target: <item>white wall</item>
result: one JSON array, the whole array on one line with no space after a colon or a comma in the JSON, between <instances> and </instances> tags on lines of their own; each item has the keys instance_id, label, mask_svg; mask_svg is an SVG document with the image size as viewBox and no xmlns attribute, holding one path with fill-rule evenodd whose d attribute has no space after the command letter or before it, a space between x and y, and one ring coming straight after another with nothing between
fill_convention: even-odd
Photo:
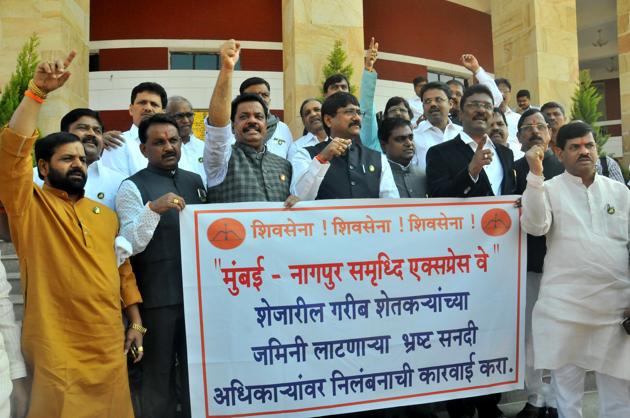
<instances>
[{"instance_id":1,"label":"white wall","mask_svg":"<svg viewBox=\"0 0 630 418\"><path fill-rule=\"evenodd\" d=\"M96 110L123 110L128 108L130 100L130 94L133 87L142 82L147 81L157 82L165 88L169 96L180 95L190 100L195 109L206 109L218 76L218 71L212 70L157 70L153 71L112 71L90 72L89 77L89 107ZM283 110L283 72L236 71L233 82L233 95L237 96L240 83L246 79L253 76L262 77L271 84L272 110ZM413 86L409 83L382 80L378 80L375 98L375 111L382 111L388 99L393 96L401 96L408 99L414 95Z\"/></svg>"},{"instance_id":2,"label":"white wall","mask_svg":"<svg viewBox=\"0 0 630 418\"><path fill-rule=\"evenodd\" d=\"M166 90L169 96L180 95L187 98L193 105L194 109L207 109L214 86L218 76L218 70L162 70L144 71L112 71L90 72L89 77L89 107L95 110L123 110L128 108L132 88L144 81L152 81L161 84ZM250 77L256 76L261 77L268 81L271 87L272 109L283 109L283 72L243 71L237 71L233 81L233 93L235 97L238 93L238 88L242 81Z\"/></svg>"}]
</instances>

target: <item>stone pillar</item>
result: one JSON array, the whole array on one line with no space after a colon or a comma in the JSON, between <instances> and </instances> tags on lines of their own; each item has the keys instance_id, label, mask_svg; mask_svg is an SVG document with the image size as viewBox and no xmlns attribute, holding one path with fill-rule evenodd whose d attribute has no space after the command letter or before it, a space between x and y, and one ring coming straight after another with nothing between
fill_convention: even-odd
<instances>
[{"instance_id":1,"label":"stone pillar","mask_svg":"<svg viewBox=\"0 0 630 418\"><path fill-rule=\"evenodd\" d=\"M283 42L284 100L284 118L296 138L302 135L303 126L299 113L299 108L303 100L309 97L321 97L323 80L322 70L336 40L342 40L344 48L354 69L352 82L358 93L363 67L364 44L363 29L363 0L345 0L341 2L334 0L282 0Z\"/></svg>"},{"instance_id":2,"label":"stone pillar","mask_svg":"<svg viewBox=\"0 0 630 418\"><path fill-rule=\"evenodd\" d=\"M627 168L630 163L630 0L617 0L617 19L619 76L620 86L621 115L622 127L622 139L623 163Z\"/></svg>"},{"instance_id":3,"label":"stone pillar","mask_svg":"<svg viewBox=\"0 0 630 418\"><path fill-rule=\"evenodd\" d=\"M532 103L539 105L552 100L562 103L568 112L571 106L571 97L578 81L579 71L576 8L576 0L491 0L491 13L493 38L494 72L496 77L507 78L512 83L512 107L516 106L516 92L520 89L528 89L532 95Z\"/></svg>"},{"instance_id":4,"label":"stone pillar","mask_svg":"<svg viewBox=\"0 0 630 418\"><path fill-rule=\"evenodd\" d=\"M41 60L51 60L61 57L65 57L71 49L77 50L77 56L71 66L71 78L62 89L51 94L42 109L38 123L39 128L43 134L58 131L60 118L71 109L78 107L88 107L89 33L89 0L2 0L0 8L0 86L4 86L8 81L11 74L15 71L18 53L29 36L34 33L38 34L41 42L38 51Z\"/></svg>"}]
</instances>

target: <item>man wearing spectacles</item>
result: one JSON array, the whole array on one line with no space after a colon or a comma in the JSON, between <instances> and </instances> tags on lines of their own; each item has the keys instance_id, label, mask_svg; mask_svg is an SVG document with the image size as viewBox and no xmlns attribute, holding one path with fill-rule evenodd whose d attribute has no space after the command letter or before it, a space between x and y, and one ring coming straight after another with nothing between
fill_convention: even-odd
<instances>
[{"instance_id":1,"label":"man wearing spectacles","mask_svg":"<svg viewBox=\"0 0 630 418\"><path fill-rule=\"evenodd\" d=\"M513 173L513 152L505 146L494 144L487 135L492 117L494 105L492 94L488 88L482 85L474 85L466 90L461 100L461 118L464 130L452 140L431 147L427 153L427 173L429 196L434 197L462 197L495 196L513 193L515 189L515 179Z\"/></svg>"},{"instance_id":2,"label":"man wearing spectacles","mask_svg":"<svg viewBox=\"0 0 630 418\"><path fill-rule=\"evenodd\" d=\"M293 141L293 137L288 126L269 111L271 103L270 86L267 81L259 77L251 77L242 82L239 88L239 94L248 93L258 95L265 103L267 107L267 118L266 122L267 128L267 132L264 139L264 143L268 151L285 159L288 157L289 148ZM235 139L231 142L234 143Z\"/></svg>"},{"instance_id":3,"label":"man wearing spectacles","mask_svg":"<svg viewBox=\"0 0 630 418\"><path fill-rule=\"evenodd\" d=\"M462 131L462 127L452 122L450 116L453 112L453 105L457 102L458 106L460 98L455 99L452 95L454 89L443 82L432 82L424 85L419 93L422 101L425 120L419 123L414 132L414 140L416 144L416 154L413 163L422 170L426 170L426 153L429 148L454 138ZM490 90L493 100L497 100L500 94L493 81L479 64L475 56L471 54L464 54L460 57L462 63L478 80Z\"/></svg>"},{"instance_id":4,"label":"man wearing spectacles","mask_svg":"<svg viewBox=\"0 0 630 418\"><path fill-rule=\"evenodd\" d=\"M534 305L538 297L542 275L543 263L546 252L546 239L543 235L538 237L527 234L527 266L525 324L525 342L526 346L525 365L525 389L528 394L528 400L522 411L518 414L517 418L557 417L556 400L551 385L545 384L542 379L542 370L534 370L534 357L532 335L532 314ZM539 109L531 108L523 113L519 120L517 136L525 153L535 146L539 146L544 155L542 162L545 181L565 172L564 167L549 146L551 138L551 132L543 114ZM516 161L514 165L517 178L517 194L523 194L527 184L527 176L529 172L529 166L525 157Z\"/></svg>"},{"instance_id":5,"label":"man wearing spectacles","mask_svg":"<svg viewBox=\"0 0 630 418\"><path fill-rule=\"evenodd\" d=\"M174 119L178 126L178 132L181 139L181 157L178 165L182 169L199 174L203 181L204 185L207 185L205 170L203 166L203 158L204 142L195 136L192 130L195 116L191 103L185 98L181 96L170 96L165 112Z\"/></svg>"},{"instance_id":6,"label":"man wearing spectacles","mask_svg":"<svg viewBox=\"0 0 630 418\"><path fill-rule=\"evenodd\" d=\"M453 139L429 148L426 156L427 166L427 181L429 197L473 197L512 194L515 189L515 180L513 172L513 152L508 148L499 144L494 144L487 134L492 118L494 106L493 94L486 86L480 84L472 86L465 90L460 103L460 116L463 127L463 131ZM446 402L450 418L473 417L476 408L479 417L490 418L500 418L505 417L498 406L501 397L499 393L465 399L457 399Z\"/></svg>"},{"instance_id":7,"label":"man wearing spectacles","mask_svg":"<svg viewBox=\"0 0 630 418\"><path fill-rule=\"evenodd\" d=\"M414 139L416 150L416 154L412 163L424 171L426 168L426 154L428 149L434 145L442 143L455 137L461 132L461 126L453 124L449 118L449 114L451 106L451 92L449 87L444 83L438 81L427 83L421 88L420 95L422 102L425 120L419 123L417 127L414 131Z\"/></svg>"},{"instance_id":8,"label":"man wearing spectacles","mask_svg":"<svg viewBox=\"0 0 630 418\"><path fill-rule=\"evenodd\" d=\"M317 145L300 149L293 159L293 181L290 190L302 200L353 198L398 198L399 194L389 164L385 155L362 145L360 135L363 112L356 97L348 93L338 92L328 97L323 104L321 111L325 130L330 139Z\"/></svg>"}]
</instances>

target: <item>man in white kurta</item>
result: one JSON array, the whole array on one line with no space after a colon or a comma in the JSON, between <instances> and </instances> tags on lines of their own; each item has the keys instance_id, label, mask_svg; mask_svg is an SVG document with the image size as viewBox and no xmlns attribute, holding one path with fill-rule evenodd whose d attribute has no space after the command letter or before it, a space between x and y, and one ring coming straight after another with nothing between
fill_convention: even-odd
<instances>
[{"instance_id":1,"label":"man in white kurta","mask_svg":"<svg viewBox=\"0 0 630 418\"><path fill-rule=\"evenodd\" d=\"M546 235L547 248L540 291L533 313L534 362L536 369L548 369L552 371L552 381L556 394L560 418L582 418L581 407L586 369L595 371L600 401L600 418L627 418L630 414L630 336L619 326L624 311L630 304L630 285L628 266L630 191L622 184L596 174L597 149L589 126L581 122L574 122L560 129L556 141L561 150L559 157L566 169L564 173L544 182L542 163L544 151L540 145L533 146L526 154L530 169L522 199L523 210L521 220L522 227L527 233L537 236Z\"/></svg>"}]
</instances>

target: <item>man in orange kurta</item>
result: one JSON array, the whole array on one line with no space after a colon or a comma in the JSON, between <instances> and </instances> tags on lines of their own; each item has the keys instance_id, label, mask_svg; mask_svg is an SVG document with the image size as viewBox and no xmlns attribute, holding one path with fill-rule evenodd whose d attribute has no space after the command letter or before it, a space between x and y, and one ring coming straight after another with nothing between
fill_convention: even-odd
<instances>
[{"instance_id":1,"label":"man in orange kurta","mask_svg":"<svg viewBox=\"0 0 630 418\"><path fill-rule=\"evenodd\" d=\"M0 198L9 217L11 232L19 258L25 304L22 338L22 347L32 381L29 418L53 417L76 418L88 417L133 418L127 375L124 333L121 310L121 297L128 314L135 312L141 299L128 261L118 268L114 242L118 231L118 222L115 213L102 204L83 197L82 192L51 187L53 171L66 175L64 181L80 183L81 172L86 173L85 156L80 141L64 143L54 149L49 161L39 159L38 167L46 179L43 189L33 184L31 154L37 117L45 95L62 86L70 75L66 68L75 56L72 52L64 62L41 63L33 79L36 93L24 98L7 127L0 132ZM127 348L132 337L140 347L142 339L127 333ZM131 321L140 322L137 315Z\"/></svg>"}]
</instances>

